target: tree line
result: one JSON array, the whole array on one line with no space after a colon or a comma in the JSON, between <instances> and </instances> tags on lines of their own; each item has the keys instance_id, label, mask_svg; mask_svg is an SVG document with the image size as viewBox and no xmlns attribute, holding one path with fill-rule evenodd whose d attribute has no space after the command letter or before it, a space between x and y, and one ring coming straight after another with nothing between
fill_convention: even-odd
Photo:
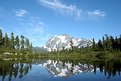
<instances>
[{"instance_id":1,"label":"tree line","mask_svg":"<svg viewBox=\"0 0 121 81\"><path fill-rule=\"evenodd\" d=\"M0 51L5 51L6 52L8 50L12 51L10 50L16 51L14 50L19 51L29 50L28 51L32 50L32 44L27 37L26 37L22 35L19 37L18 35L16 36L15 37L13 31L10 36L10 38L7 33L7 31L3 37L3 34L2 29L0 29Z\"/></svg>"},{"instance_id":2,"label":"tree line","mask_svg":"<svg viewBox=\"0 0 121 81\"><path fill-rule=\"evenodd\" d=\"M108 36L106 33L105 36L102 37L102 40L99 39L99 40L96 44L94 38L93 39L92 49L96 51L112 51L110 52L117 51L121 51L121 34L119 37L115 36L117 37L110 36L112 35Z\"/></svg>"},{"instance_id":3,"label":"tree line","mask_svg":"<svg viewBox=\"0 0 121 81\"><path fill-rule=\"evenodd\" d=\"M52 54L90 54L90 53L94 55L95 53L99 53L100 54L108 52L112 53L119 52L120 54L121 50L121 34L118 38L118 36L114 37L110 35L106 34L102 37L102 39L97 40L99 41L95 41L94 37L92 40L92 45L87 45L84 47L83 45L82 47L74 46L73 42L71 39L70 44L71 48L69 49L66 48L66 50L64 46L62 46L62 50L60 50L54 51L56 50L49 52Z\"/></svg>"}]
</instances>

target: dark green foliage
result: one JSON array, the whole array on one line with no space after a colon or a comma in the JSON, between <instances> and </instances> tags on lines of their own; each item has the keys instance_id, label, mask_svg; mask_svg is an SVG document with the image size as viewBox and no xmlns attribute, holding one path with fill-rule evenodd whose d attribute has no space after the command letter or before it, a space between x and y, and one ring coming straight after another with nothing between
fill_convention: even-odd
<instances>
[{"instance_id":1,"label":"dark green foliage","mask_svg":"<svg viewBox=\"0 0 121 81\"><path fill-rule=\"evenodd\" d=\"M25 36L21 35L21 50L24 50L24 46L25 40L24 42L24 37Z\"/></svg>"},{"instance_id":2,"label":"dark green foliage","mask_svg":"<svg viewBox=\"0 0 121 81\"><path fill-rule=\"evenodd\" d=\"M100 39L97 44L98 49L101 51L103 48L102 41Z\"/></svg>"},{"instance_id":3,"label":"dark green foliage","mask_svg":"<svg viewBox=\"0 0 121 81\"><path fill-rule=\"evenodd\" d=\"M15 44L17 49L19 50L20 48L20 41L18 35L17 35L15 39Z\"/></svg>"},{"instance_id":4,"label":"dark green foliage","mask_svg":"<svg viewBox=\"0 0 121 81\"><path fill-rule=\"evenodd\" d=\"M30 49L30 43L28 38L26 38L25 41L25 43L27 50Z\"/></svg>"},{"instance_id":5,"label":"dark green foliage","mask_svg":"<svg viewBox=\"0 0 121 81\"><path fill-rule=\"evenodd\" d=\"M14 45L15 45L14 37L14 33L12 31L11 36L11 42L10 40L11 44L11 49L15 49Z\"/></svg>"},{"instance_id":6,"label":"dark green foliage","mask_svg":"<svg viewBox=\"0 0 121 81\"><path fill-rule=\"evenodd\" d=\"M99 58L108 57L108 52L109 54L113 54L117 53L120 54L121 49L121 34L120 37L115 36L117 37L114 38L113 36L108 36L107 34L101 38L103 39L101 40L100 40L96 43L94 39L94 37L92 41L93 41L92 46L86 45L88 46L84 47L83 46L79 48L80 47L74 46L73 47L73 42L71 39L70 44L71 48L69 49L65 49L64 45L62 48L62 50L58 51L53 51L48 54L53 54L51 55L56 54L53 56L59 56L57 55L62 56L64 56L66 54L70 56L71 54L72 56L75 55L81 56L82 59L82 57L87 58L94 57ZM120 56L121 56L121 55L118 55Z\"/></svg>"},{"instance_id":7,"label":"dark green foliage","mask_svg":"<svg viewBox=\"0 0 121 81\"><path fill-rule=\"evenodd\" d=\"M97 46L99 49L99 50L102 49L106 51L112 51L110 52L115 51L121 51L121 45L120 47L121 43L121 36L118 38L116 35L115 40L113 36L108 36L106 33L105 37L105 39L103 35L102 41L100 40L98 41Z\"/></svg>"},{"instance_id":8,"label":"dark green foliage","mask_svg":"<svg viewBox=\"0 0 121 81\"><path fill-rule=\"evenodd\" d=\"M93 42L92 47L94 51L96 47L96 44L94 39L93 37Z\"/></svg>"},{"instance_id":9,"label":"dark green foliage","mask_svg":"<svg viewBox=\"0 0 121 81\"><path fill-rule=\"evenodd\" d=\"M9 34L5 33L4 45L4 47L9 47L9 40L8 35Z\"/></svg>"},{"instance_id":10,"label":"dark green foliage","mask_svg":"<svg viewBox=\"0 0 121 81\"><path fill-rule=\"evenodd\" d=\"M0 29L0 47L2 44L2 29Z\"/></svg>"},{"instance_id":11,"label":"dark green foliage","mask_svg":"<svg viewBox=\"0 0 121 81\"><path fill-rule=\"evenodd\" d=\"M119 40L119 46L121 52L121 34Z\"/></svg>"},{"instance_id":12,"label":"dark green foliage","mask_svg":"<svg viewBox=\"0 0 121 81\"><path fill-rule=\"evenodd\" d=\"M32 42L31 45L28 38L27 37L25 41L23 34L22 36L21 34L21 39L20 41L18 34L15 38L14 35L14 33L12 32L10 37L9 38L7 33L5 33L5 36L2 36L2 31L0 28L0 52L2 53L6 52L15 53L19 51L20 51L20 47L22 51L20 52L24 51L28 53L27 50L30 52L32 52ZM26 48L25 49L25 47L26 47Z\"/></svg>"}]
</instances>

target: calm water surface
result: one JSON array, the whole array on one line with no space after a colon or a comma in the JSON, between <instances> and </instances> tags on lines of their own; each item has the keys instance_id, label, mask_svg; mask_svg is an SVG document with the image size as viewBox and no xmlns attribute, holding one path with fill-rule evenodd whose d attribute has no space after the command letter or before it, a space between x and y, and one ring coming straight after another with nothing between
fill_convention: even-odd
<instances>
[{"instance_id":1,"label":"calm water surface","mask_svg":"<svg viewBox=\"0 0 121 81\"><path fill-rule=\"evenodd\" d=\"M32 60L24 59L0 59L0 81L121 81L121 75L120 77L121 69L121 61L117 60L112 60L106 61L100 60L102 61L96 61L78 60L59 60L41 59L30 59Z\"/></svg>"}]
</instances>

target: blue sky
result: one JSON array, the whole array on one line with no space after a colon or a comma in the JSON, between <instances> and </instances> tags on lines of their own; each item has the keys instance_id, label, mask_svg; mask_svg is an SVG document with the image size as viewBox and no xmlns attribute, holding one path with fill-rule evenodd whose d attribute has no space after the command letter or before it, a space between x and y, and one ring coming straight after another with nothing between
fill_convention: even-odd
<instances>
[{"instance_id":1,"label":"blue sky","mask_svg":"<svg viewBox=\"0 0 121 81\"><path fill-rule=\"evenodd\" d=\"M103 36L105 34L113 35L114 36L119 36L117 35L121 34L121 0L0 0L0 28L3 29L3 33L8 32L9 36L11 32L14 32L16 36L17 35L22 35L26 36L30 39L34 46L39 46L44 45L49 38L54 35L60 35L66 33L73 36L81 38L85 38L92 39L93 37L97 40Z\"/></svg>"}]
</instances>

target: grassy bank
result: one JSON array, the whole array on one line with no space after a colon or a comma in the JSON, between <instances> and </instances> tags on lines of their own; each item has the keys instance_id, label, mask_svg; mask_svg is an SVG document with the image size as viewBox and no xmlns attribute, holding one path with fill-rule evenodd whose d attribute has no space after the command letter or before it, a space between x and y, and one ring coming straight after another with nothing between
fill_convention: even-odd
<instances>
[{"instance_id":1,"label":"grassy bank","mask_svg":"<svg viewBox=\"0 0 121 81\"><path fill-rule=\"evenodd\" d=\"M41 54L37 56L40 58L44 58L55 59L59 59L57 58L62 59L70 59L68 60L78 59L76 60L86 59L92 61L90 60L94 61L93 60L108 59L106 60L115 59L120 59L121 57L121 52L114 52L104 51L106 52L102 51L104 52L96 51L98 52L92 51L89 52L85 53L87 52L83 53L77 53L63 54L65 53L59 54L56 53L52 54Z\"/></svg>"}]
</instances>

